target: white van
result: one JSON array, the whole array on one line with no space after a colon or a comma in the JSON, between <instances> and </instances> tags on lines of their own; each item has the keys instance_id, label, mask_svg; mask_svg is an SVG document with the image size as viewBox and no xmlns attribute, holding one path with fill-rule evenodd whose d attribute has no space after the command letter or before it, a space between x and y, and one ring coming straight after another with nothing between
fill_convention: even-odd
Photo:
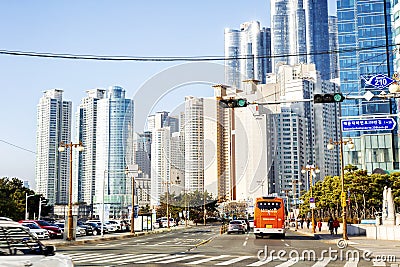
<instances>
[{"instance_id":1,"label":"white van","mask_svg":"<svg viewBox=\"0 0 400 267\"><path fill-rule=\"evenodd\" d=\"M28 228L16 222L4 221L0 221L0 261L2 266L7 266L11 267L16 266L21 266L22 262L24 266L43 267L70 267L74 265L70 257L62 254L55 254L55 246L45 246L30 233Z\"/></svg>"}]
</instances>

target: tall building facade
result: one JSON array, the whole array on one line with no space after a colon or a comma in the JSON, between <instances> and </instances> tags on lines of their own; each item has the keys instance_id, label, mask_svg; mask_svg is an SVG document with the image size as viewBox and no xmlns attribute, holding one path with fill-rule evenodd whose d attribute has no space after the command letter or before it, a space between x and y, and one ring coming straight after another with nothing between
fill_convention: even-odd
<instances>
[{"instance_id":1,"label":"tall building facade","mask_svg":"<svg viewBox=\"0 0 400 267\"><path fill-rule=\"evenodd\" d=\"M227 28L225 30L225 58L227 58L225 65L225 83L236 88L242 88L244 80L258 80L262 82L265 82L266 73L271 72L271 61L270 57L271 53L271 45L270 29L266 28L261 28L259 21L248 22L242 23L239 30Z\"/></svg>"},{"instance_id":2,"label":"tall building facade","mask_svg":"<svg viewBox=\"0 0 400 267\"><path fill-rule=\"evenodd\" d=\"M378 89L366 83L373 75L382 74L390 77L393 75L392 40L391 9L391 1L381 0L364 1L360 0L352 1L338 1L337 6L339 50L347 52L341 52L339 57L340 71L340 83L342 93L349 96L361 96L370 91L375 94L379 94L383 91L387 92L388 88ZM344 154L344 165L351 164L370 172L378 168L389 170L399 169L399 158L397 149L398 137L396 131L374 131L352 132L343 134L343 138L352 137L355 143L355 149ZM341 104L341 117L353 116L357 118L372 118L377 114L396 114L396 106L392 101L374 98L369 101L362 99L348 99Z\"/></svg>"},{"instance_id":3,"label":"tall building facade","mask_svg":"<svg viewBox=\"0 0 400 267\"><path fill-rule=\"evenodd\" d=\"M118 217L127 217L128 208L132 203L131 193L132 183L131 178L133 174L126 174L126 167L133 164L133 125L134 107L133 100L125 98L125 91L122 87L114 86L109 88L105 98L98 100L97 105L96 156L96 169L95 202L97 204L106 203L110 210L110 215Z\"/></svg>"},{"instance_id":4,"label":"tall building facade","mask_svg":"<svg viewBox=\"0 0 400 267\"><path fill-rule=\"evenodd\" d=\"M329 49L330 55L329 53L330 61L330 79L335 79L339 78L339 56L338 51L339 49L338 38L337 17L333 16L329 16L328 18L329 40Z\"/></svg>"},{"instance_id":5,"label":"tall building facade","mask_svg":"<svg viewBox=\"0 0 400 267\"><path fill-rule=\"evenodd\" d=\"M171 182L170 171L171 168L170 141L171 136L169 127L164 127L162 128L157 128L153 129L152 134L151 153L152 157L151 162L151 198L150 202L152 207L159 206L161 203L162 195L163 197L169 187Z\"/></svg>"},{"instance_id":6,"label":"tall building facade","mask_svg":"<svg viewBox=\"0 0 400 267\"><path fill-rule=\"evenodd\" d=\"M74 188L73 193L73 202L85 203L92 206L95 193L96 175L96 139L97 135L98 105L98 101L104 98L106 90L104 89L92 89L86 91L87 95L86 97L82 99L77 111L76 118L76 135L78 140L82 142L84 148L83 152L74 155L76 155L73 161L75 165L73 169L75 171L73 177L73 184Z\"/></svg>"},{"instance_id":7,"label":"tall building facade","mask_svg":"<svg viewBox=\"0 0 400 267\"><path fill-rule=\"evenodd\" d=\"M66 143L71 143L71 122L72 102L63 100L63 90L57 89L52 89L44 92L44 94L40 99L37 109L37 127L36 142L37 148L35 176L36 186L36 192L42 195L49 200L49 204L68 204L69 180L70 175L69 170L70 159L69 158L70 153L57 152L61 142Z\"/></svg>"},{"instance_id":8,"label":"tall building facade","mask_svg":"<svg viewBox=\"0 0 400 267\"><path fill-rule=\"evenodd\" d=\"M317 69L321 74L322 80L329 80L330 76L329 69L329 57L328 53L329 47L329 43L320 40L328 40L329 36L328 31L328 9L327 0L271 0L271 37L273 64L274 71L277 72L279 65L295 65L301 63L315 64Z\"/></svg>"},{"instance_id":9,"label":"tall building facade","mask_svg":"<svg viewBox=\"0 0 400 267\"><path fill-rule=\"evenodd\" d=\"M185 160L185 185L188 192L198 191L203 192L204 188L204 111L203 98L199 98L188 96L185 99L185 107L184 130Z\"/></svg>"},{"instance_id":10,"label":"tall building facade","mask_svg":"<svg viewBox=\"0 0 400 267\"><path fill-rule=\"evenodd\" d=\"M134 155L134 163L137 164L142 173L141 176L144 177L151 177L151 149L152 137L152 133L148 131L141 133L137 133L137 131L134 135L134 147L133 151Z\"/></svg>"}]
</instances>

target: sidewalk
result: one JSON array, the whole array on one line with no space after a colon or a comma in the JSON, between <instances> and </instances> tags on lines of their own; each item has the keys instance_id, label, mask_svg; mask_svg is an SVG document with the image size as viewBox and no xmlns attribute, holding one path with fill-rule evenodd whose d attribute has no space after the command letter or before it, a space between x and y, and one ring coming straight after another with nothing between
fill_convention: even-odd
<instances>
[{"instance_id":1,"label":"sidewalk","mask_svg":"<svg viewBox=\"0 0 400 267\"><path fill-rule=\"evenodd\" d=\"M95 243L101 241L118 240L130 238L152 234L162 233L185 228L185 225L178 225L178 226L167 228L158 228L151 231L145 231L135 232L135 234L129 233L131 232L119 233L107 234L103 236L99 235L93 236L87 236L75 238L77 239L73 241L69 241L62 239L58 239L40 240L45 245L52 245L56 247L70 246L91 243ZM188 225L188 228L192 226Z\"/></svg>"}]
</instances>

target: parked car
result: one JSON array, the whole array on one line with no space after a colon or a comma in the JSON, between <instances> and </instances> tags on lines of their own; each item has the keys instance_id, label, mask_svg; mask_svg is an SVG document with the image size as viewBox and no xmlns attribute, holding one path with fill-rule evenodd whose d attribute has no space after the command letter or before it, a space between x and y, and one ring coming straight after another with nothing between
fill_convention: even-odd
<instances>
[{"instance_id":1,"label":"parked car","mask_svg":"<svg viewBox=\"0 0 400 267\"><path fill-rule=\"evenodd\" d=\"M77 237L84 236L86 235L86 233L85 229L81 227L78 225L77 224L75 233ZM55 225L62 229L63 232L65 232L65 225L64 223L56 222L53 224Z\"/></svg>"},{"instance_id":2,"label":"parked car","mask_svg":"<svg viewBox=\"0 0 400 267\"><path fill-rule=\"evenodd\" d=\"M80 221L79 222L78 220L77 225L85 230L85 234L88 235L93 235L94 233L94 227L90 225L86 225L84 222Z\"/></svg>"},{"instance_id":3,"label":"parked car","mask_svg":"<svg viewBox=\"0 0 400 267\"><path fill-rule=\"evenodd\" d=\"M37 225L43 229L45 229L49 232L50 236L50 238L62 238L63 236L63 231L58 227L47 222L43 220L20 220L19 223L33 223Z\"/></svg>"},{"instance_id":4,"label":"parked car","mask_svg":"<svg viewBox=\"0 0 400 267\"><path fill-rule=\"evenodd\" d=\"M93 222L85 222L84 225L87 225L92 227L93 229L93 235L100 235L101 233L101 225L98 224ZM103 231L105 232L103 233L108 233L108 231L106 227L104 227Z\"/></svg>"},{"instance_id":5,"label":"parked car","mask_svg":"<svg viewBox=\"0 0 400 267\"><path fill-rule=\"evenodd\" d=\"M168 226L168 222L166 217L162 217L161 219L160 217L160 227L167 228ZM169 226L171 227L176 226L175 220L171 218L169 218Z\"/></svg>"},{"instance_id":6,"label":"parked car","mask_svg":"<svg viewBox=\"0 0 400 267\"><path fill-rule=\"evenodd\" d=\"M50 237L49 232L46 230L41 228L37 225L33 223L23 223L20 225L22 225L29 228L29 231L35 235L38 239L49 239Z\"/></svg>"},{"instance_id":7,"label":"parked car","mask_svg":"<svg viewBox=\"0 0 400 267\"><path fill-rule=\"evenodd\" d=\"M74 265L71 258L69 256L55 253L55 246L45 246L31 234L28 228L16 222L0 220L0 258L1 266L21 266L44 267L73 267Z\"/></svg>"},{"instance_id":8,"label":"parked car","mask_svg":"<svg viewBox=\"0 0 400 267\"><path fill-rule=\"evenodd\" d=\"M125 232L130 230L130 228L129 223L125 220L110 220L108 221L112 224L116 224L118 227L118 231Z\"/></svg>"},{"instance_id":9,"label":"parked car","mask_svg":"<svg viewBox=\"0 0 400 267\"><path fill-rule=\"evenodd\" d=\"M233 220L229 222L227 233L229 234L235 232L239 233L243 233L243 235L246 231L245 225L244 225L242 221L238 220Z\"/></svg>"},{"instance_id":10,"label":"parked car","mask_svg":"<svg viewBox=\"0 0 400 267\"><path fill-rule=\"evenodd\" d=\"M10 218L6 217L0 217L0 220L7 221L14 221Z\"/></svg>"}]
</instances>

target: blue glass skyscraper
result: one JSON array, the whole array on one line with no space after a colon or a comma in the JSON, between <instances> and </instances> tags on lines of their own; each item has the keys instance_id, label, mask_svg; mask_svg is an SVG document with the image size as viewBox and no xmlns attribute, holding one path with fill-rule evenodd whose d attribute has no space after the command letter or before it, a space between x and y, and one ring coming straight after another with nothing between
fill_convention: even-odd
<instances>
[{"instance_id":1,"label":"blue glass skyscraper","mask_svg":"<svg viewBox=\"0 0 400 267\"><path fill-rule=\"evenodd\" d=\"M328 16L327 0L271 0L271 41L274 71L276 72L279 65L284 64L296 65L302 63L312 63L316 65L316 69L320 72L322 80L330 80L329 57L328 53L329 47Z\"/></svg>"},{"instance_id":2,"label":"blue glass skyscraper","mask_svg":"<svg viewBox=\"0 0 400 267\"><path fill-rule=\"evenodd\" d=\"M342 93L347 96L362 96L369 90L376 95L388 89L378 89L366 84L367 80L374 75L383 74L390 76L393 74L393 60L390 55L392 36L391 31L390 0L339 0L337 4L338 30L339 49L340 79ZM389 131L352 132L345 135L354 138L356 150L348 153L350 157L344 157L345 163L356 165L360 168L372 171L377 168L388 169L398 169L398 158L395 151L395 136ZM369 101L362 99L347 100L342 103L341 108L342 116L360 116L395 113L395 106L388 100L374 98Z\"/></svg>"}]
</instances>

